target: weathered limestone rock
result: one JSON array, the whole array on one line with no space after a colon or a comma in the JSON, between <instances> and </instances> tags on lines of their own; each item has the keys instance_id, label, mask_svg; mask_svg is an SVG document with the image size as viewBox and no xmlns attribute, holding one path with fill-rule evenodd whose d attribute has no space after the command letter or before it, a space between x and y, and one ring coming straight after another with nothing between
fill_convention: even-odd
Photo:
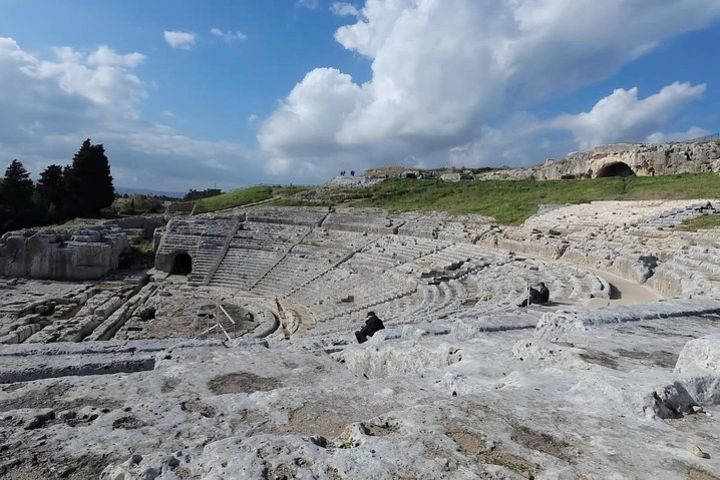
<instances>
[{"instance_id":1,"label":"weathered limestone rock","mask_svg":"<svg viewBox=\"0 0 720 480\"><path fill-rule=\"evenodd\" d=\"M695 213L694 202L612 202L548 208L520 227L499 227L482 218L390 213L380 210L251 208L238 215L194 217L171 221L159 245L158 257L171 271L180 252L192 256L192 275L156 275L150 281L112 276L101 281L73 284L20 279L0 280L0 339L21 344L0 347L0 476L11 478L130 479L229 478L469 478L668 478L715 478L720 470L720 376L718 366L720 256L717 231L685 232L656 228L656 221L669 222ZM388 327L360 346L353 336L369 309L376 312ZM551 289L548 305L518 308L516 298L540 280ZM81 231L75 239L97 241L95 234Z\"/></svg>"},{"instance_id":2,"label":"weathered limestone rock","mask_svg":"<svg viewBox=\"0 0 720 480\"><path fill-rule=\"evenodd\" d=\"M684 173L720 172L720 145L714 141L691 143L643 144L621 144L600 146L590 151L572 153L561 159L550 159L540 166L531 169L535 178L540 180L570 178L595 178L607 176L623 176L629 174L644 176L664 175Z\"/></svg>"},{"instance_id":3,"label":"weathered limestone rock","mask_svg":"<svg viewBox=\"0 0 720 480\"><path fill-rule=\"evenodd\" d=\"M387 332L381 332L375 334L365 346L356 346L345 349L342 356L342 360L353 373L362 378L381 378L391 376L401 376L413 373L421 373L430 368L446 367L460 361L462 356L458 348L443 342L435 346L429 346L419 342L414 342L407 344L382 345Z\"/></svg>"},{"instance_id":4,"label":"weathered limestone rock","mask_svg":"<svg viewBox=\"0 0 720 480\"><path fill-rule=\"evenodd\" d=\"M708 336L688 341L680 354L674 372L685 375L715 375L720 376L720 336Z\"/></svg>"},{"instance_id":5,"label":"weathered limestone rock","mask_svg":"<svg viewBox=\"0 0 720 480\"><path fill-rule=\"evenodd\" d=\"M129 249L126 235L117 226L87 226L75 229L55 229L51 228L19 230L6 233L0 239L0 275L14 277L25 277L58 280L85 280L98 279L117 269L121 255Z\"/></svg>"},{"instance_id":6,"label":"weathered limestone rock","mask_svg":"<svg viewBox=\"0 0 720 480\"><path fill-rule=\"evenodd\" d=\"M166 221L162 216L156 215L152 216L134 216L109 220L104 224L115 225L125 230L137 230L141 232L144 239L152 239L155 230L165 225Z\"/></svg>"}]
</instances>

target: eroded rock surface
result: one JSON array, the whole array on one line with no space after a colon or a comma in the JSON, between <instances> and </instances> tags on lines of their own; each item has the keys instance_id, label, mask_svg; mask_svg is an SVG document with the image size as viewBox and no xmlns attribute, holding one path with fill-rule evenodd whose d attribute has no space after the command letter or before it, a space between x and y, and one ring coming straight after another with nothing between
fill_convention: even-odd
<instances>
[{"instance_id":1,"label":"eroded rock surface","mask_svg":"<svg viewBox=\"0 0 720 480\"><path fill-rule=\"evenodd\" d=\"M118 268L121 255L130 248L125 234L119 227L114 226L88 227L73 229L56 229L50 228L15 231L4 234L0 239L0 275L11 277L22 277L61 280L86 280L99 279Z\"/></svg>"},{"instance_id":2,"label":"eroded rock surface","mask_svg":"<svg viewBox=\"0 0 720 480\"><path fill-rule=\"evenodd\" d=\"M532 175L538 179L585 178L594 178L612 176L638 175L643 176L668 175L684 173L720 172L720 144L713 140L687 143L677 142L661 144L621 144L600 146L590 151L572 153L563 158L549 160L542 165L531 169Z\"/></svg>"},{"instance_id":3,"label":"eroded rock surface","mask_svg":"<svg viewBox=\"0 0 720 480\"><path fill-rule=\"evenodd\" d=\"M694 202L619 202L547 208L520 227L498 227L485 217L394 215L378 210L339 210L255 207L241 212L171 220L158 239L159 268L148 275L124 274L93 282L48 282L7 278L0 285L0 405L0 474L7 478L135 479L316 478L323 479L390 478L568 478L716 479L720 470L719 264L717 231L690 233L673 230L674 219L706 213ZM361 346L353 337L369 309L376 312L387 327ZM541 280L549 286L552 300L544 306L517 307L528 286Z\"/></svg>"}]
</instances>

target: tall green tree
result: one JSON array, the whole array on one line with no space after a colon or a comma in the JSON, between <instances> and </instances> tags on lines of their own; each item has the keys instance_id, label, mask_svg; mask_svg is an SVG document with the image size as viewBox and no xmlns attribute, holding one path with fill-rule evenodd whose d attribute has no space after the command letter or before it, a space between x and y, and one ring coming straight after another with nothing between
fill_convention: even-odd
<instances>
[{"instance_id":1,"label":"tall green tree","mask_svg":"<svg viewBox=\"0 0 720 480\"><path fill-rule=\"evenodd\" d=\"M48 212L48 217L55 217L56 213L62 209L65 192L65 188L63 168L58 165L49 165L40 175L36 187L36 203L39 207Z\"/></svg>"},{"instance_id":2,"label":"tall green tree","mask_svg":"<svg viewBox=\"0 0 720 480\"><path fill-rule=\"evenodd\" d=\"M72 216L95 217L99 215L100 210L111 205L114 199L114 192L113 181L110 170L109 162L102 144L93 145L89 138L83 142L80 149L74 156L72 166L65 171L65 185L66 197L69 203L66 207L66 212Z\"/></svg>"},{"instance_id":3,"label":"tall green tree","mask_svg":"<svg viewBox=\"0 0 720 480\"><path fill-rule=\"evenodd\" d=\"M33 187L33 183L28 172L24 167L22 163L17 160L13 160L5 172L3 183L3 200L6 205L17 207L29 206L32 201Z\"/></svg>"},{"instance_id":4,"label":"tall green tree","mask_svg":"<svg viewBox=\"0 0 720 480\"><path fill-rule=\"evenodd\" d=\"M6 170L0 186L0 231L3 231L14 228L19 228L30 225L35 221L35 210L33 202L33 183L27 171L24 167L22 163L14 159Z\"/></svg>"}]
</instances>

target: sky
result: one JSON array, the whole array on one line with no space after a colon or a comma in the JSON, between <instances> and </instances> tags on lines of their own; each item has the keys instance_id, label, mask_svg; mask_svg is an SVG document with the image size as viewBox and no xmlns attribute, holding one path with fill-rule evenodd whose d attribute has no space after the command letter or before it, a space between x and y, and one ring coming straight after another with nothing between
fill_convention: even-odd
<instances>
[{"instance_id":1,"label":"sky","mask_svg":"<svg viewBox=\"0 0 720 480\"><path fill-rule=\"evenodd\" d=\"M227 189L260 183L319 183L343 171L386 165L429 167L529 166L576 150L625 141L657 142L697 138L720 131L720 0L358 0L351 2L323 0L0 0L0 168L16 157L36 176L47 164L68 164L85 138L105 145L116 186L180 192L211 187Z\"/></svg>"}]
</instances>

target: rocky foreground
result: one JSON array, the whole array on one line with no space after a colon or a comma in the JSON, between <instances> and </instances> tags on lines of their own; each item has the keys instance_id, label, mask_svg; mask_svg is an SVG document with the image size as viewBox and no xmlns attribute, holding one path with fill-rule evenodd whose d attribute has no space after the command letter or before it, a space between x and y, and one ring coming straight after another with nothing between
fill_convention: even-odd
<instances>
[{"instance_id":1,"label":"rocky foreground","mask_svg":"<svg viewBox=\"0 0 720 480\"><path fill-rule=\"evenodd\" d=\"M224 216L170 221L161 236L157 265L172 272L181 253L193 257L193 270L187 277L153 270L151 278L68 283L8 279L0 290L2 326L7 343L0 348L0 471L5 478L144 479L314 478L331 479L379 478L720 479L720 260L717 231L690 233L675 229L682 220L716 210L715 201L604 203L546 209L519 228L500 228L487 219L395 216L380 211L252 210ZM551 285L551 304L519 309L516 304L526 286L541 279ZM386 328L360 346L352 335L369 308L386 320ZM29 325L38 325L22 340L17 332Z\"/></svg>"}]
</instances>

